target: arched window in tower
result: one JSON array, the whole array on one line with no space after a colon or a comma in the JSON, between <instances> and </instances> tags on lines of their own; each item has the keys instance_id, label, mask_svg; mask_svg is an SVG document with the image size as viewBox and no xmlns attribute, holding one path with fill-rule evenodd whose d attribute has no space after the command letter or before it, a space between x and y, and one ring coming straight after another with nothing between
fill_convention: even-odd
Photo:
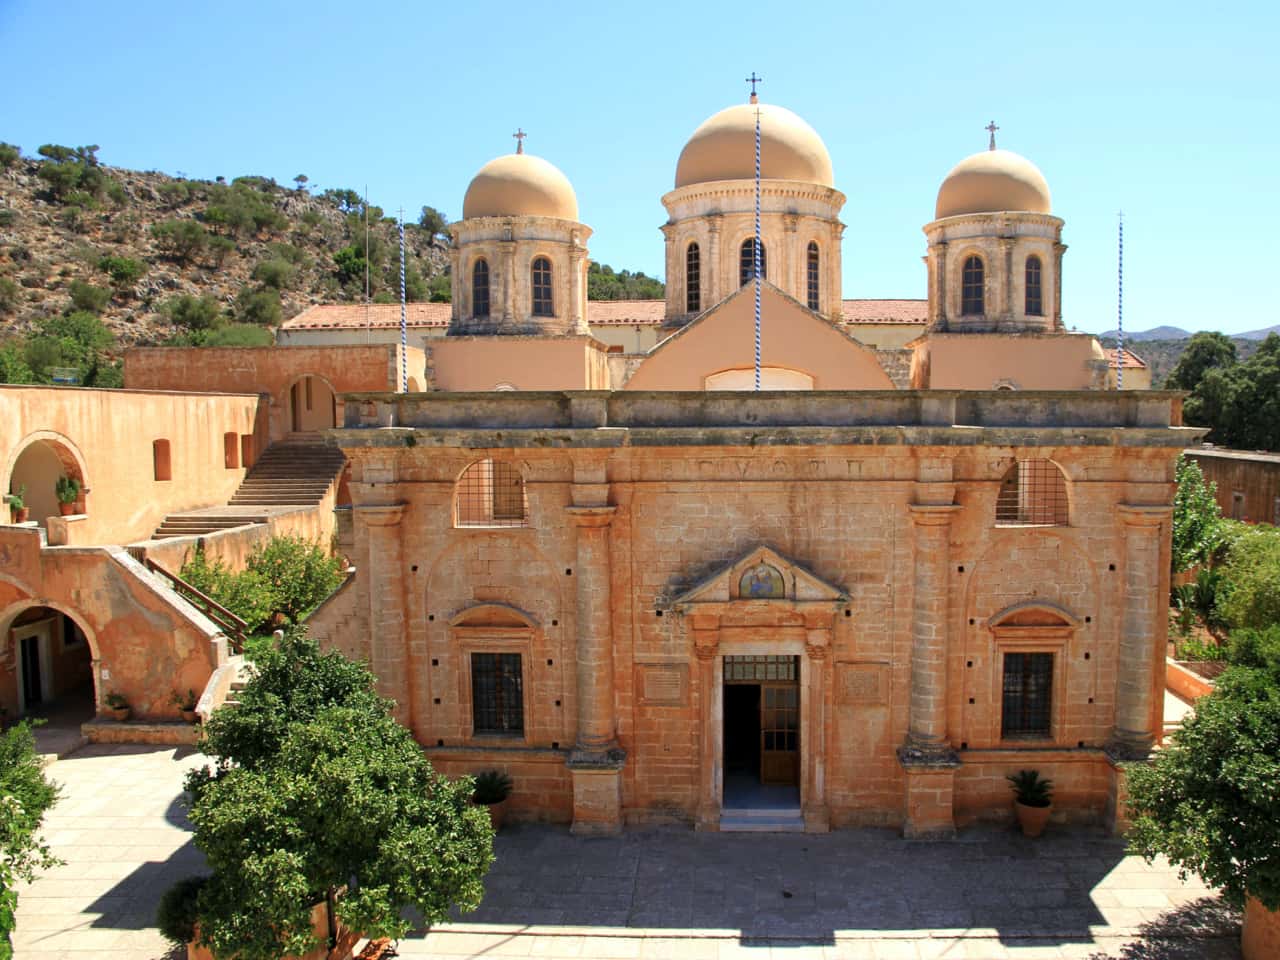
<instances>
[{"instance_id":1,"label":"arched window in tower","mask_svg":"<svg viewBox=\"0 0 1280 960\"><path fill-rule=\"evenodd\" d=\"M1029 316L1043 316L1042 286L1042 265L1038 256L1029 256L1026 261L1025 274L1025 314Z\"/></svg>"},{"instance_id":2,"label":"arched window in tower","mask_svg":"<svg viewBox=\"0 0 1280 960\"><path fill-rule=\"evenodd\" d=\"M486 260L482 258L476 261L473 267L472 284L472 293L473 317L488 317L490 313L490 287L489 268Z\"/></svg>"},{"instance_id":3,"label":"arched window in tower","mask_svg":"<svg viewBox=\"0 0 1280 960\"><path fill-rule=\"evenodd\" d=\"M967 258L963 266L962 281L962 292L961 315L981 315L985 314L984 293L984 265L981 258L975 255Z\"/></svg>"},{"instance_id":4,"label":"arched window in tower","mask_svg":"<svg viewBox=\"0 0 1280 960\"><path fill-rule=\"evenodd\" d=\"M686 255L686 310L690 313L697 313L700 309L700 247L695 241L688 245Z\"/></svg>"},{"instance_id":5,"label":"arched window in tower","mask_svg":"<svg viewBox=\"0 0 1280 960\"><path fill-rule=\"evenodd\" d=\"M751 237L742 242L740 257L740 286L745 285L754 277L755 238ZM760 274L762 280L767 278L767 247L762 243L760 249Z\"/></svg>"},{"instance_id":6,"label":"arched window in tower","mask_svg":"<svg viewBox=\"0 0 1280 960\"><path fill-rule=\"evenodd\" d=\"M552 269L550 260L545 257L538 257L532 263L532 315L549 317L554 316L552 286Z\"/></svg>"},{"instance_id":7,"label":"arched window in tower","mask_svg":"<svg viewBox=\"0 0 1280 960\"><path fill-rule=\"evenodd\" d=\"M818 244L812 241L808 244L807 253L807 305L809 309L816 312L820 309L820 256Z\"/></svg>"}]
</instances>

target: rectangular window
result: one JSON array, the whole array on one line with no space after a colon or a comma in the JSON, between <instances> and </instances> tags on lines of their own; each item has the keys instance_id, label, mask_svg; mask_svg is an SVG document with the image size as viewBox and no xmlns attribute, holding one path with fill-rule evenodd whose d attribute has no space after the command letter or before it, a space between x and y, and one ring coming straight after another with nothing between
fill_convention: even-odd
<instances>
[{"instance_id":1,"label":"rectangular window","mask_svg":"<svg viewBox=\"0 0 1280 960\"><path fill-rule=\"evenodd\" d=\"M523 734L523 720L521 655L508 653L471 653L473 732L477 734Z\"/></svg>"},{"instance_id":2,"label":"rectangular window","mask_svg":"<svg viewBox=\"0 0 1280 960\"><path fill-rule=\"evenodd\" d=\"M172 480L170 452L170 442L166 439L158 439L153 441L153 462L154 480L159 481L167 481Z\"/></svg>"},{"instance_id":3,"label":"rectangular window","mask_svg":"<svg viewBox=\"0 0 1280 960\"><path fill-rule=\"evenodd\" d=\"M1006 738L1048 738L1050 731L1054 655L1050 653L1004 653L1002 719L1002 736Z\"/></svg>"},{"instance_id":4,"label":"rectangular window","mask_svg":"<svg viewBox=\"0 0 1280 960\"><path fill-rule=\"evenodd\" d=\"M239 448L238 435L234 432L224 433L224 465L225 469L235 469L239 467Z\"/></svg>"},{"instance_id":5,"label":"rectangular window","mask_svg":"<svg viewBox=\"0 0 1280 960\"><path fill-rule=\"evenodd\" d=\"M1233 491L1232 498L1232 518L1236 520L1241 520L1245 519L1245 494L1240 491Z\"/></svg>"}]
</instances>

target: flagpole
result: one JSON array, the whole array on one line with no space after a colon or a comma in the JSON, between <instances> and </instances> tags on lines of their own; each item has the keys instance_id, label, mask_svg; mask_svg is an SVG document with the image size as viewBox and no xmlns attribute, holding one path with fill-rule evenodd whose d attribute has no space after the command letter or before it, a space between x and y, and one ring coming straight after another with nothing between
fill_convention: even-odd
<instances>
[{"instance_id":1,"label":"flagpole","mask_svg":"<svg viewBox=\"0 0 1280 960\"><path fill-rule=\"evenodd\" d=\"M1117 390L1123 390L1123 364L1124 344L1123 321L1123 215L1121 211L1118 215L1118 282L1116 370Z\"/></svg>"},{"instance_id":2,"label":"flagpole","mask_svg":"<svg viewBox=\"0 0 1280 960\"><path fill-rule=\"evenodd\" d=\"M401 352L400 364L401 372L401 392L407 392L408 381L407 366L407 317L405 271L405 245L403 212L401 208L398 220L400 266L400 303L401 307L400 318Z\"/></svg>"},{"instance_id":3,"label":"flagpole","mask_svg":"<svg viewBox=\"0 0 1280 960\"><path fill-rule=\"evenodd\" d=\"M757 96L755 92L755 83L760 81L753 72L750 81L752 85L751 103L756 105L755 115L754 224L753 272L754 276L754 390L761 391L762 342L761 289L762 257L761 216L761 122Z\"/></svg>"}]
</instances>

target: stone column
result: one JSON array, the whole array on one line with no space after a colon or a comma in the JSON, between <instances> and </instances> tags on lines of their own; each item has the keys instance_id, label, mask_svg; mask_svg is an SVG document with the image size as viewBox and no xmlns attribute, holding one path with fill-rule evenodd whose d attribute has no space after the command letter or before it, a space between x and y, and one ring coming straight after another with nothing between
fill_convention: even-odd
<instances>
[{"instance_id":1,"label":"stone column","mask_svg":"<svg viewBox=\"0 0 1280 960\"><path fill-rule=\"evenodd\" d=\"M783 219L784 227L781 246L780 269L774 281L783 291L797 299L803 304L807 304L807 286L804 275L806 264L806 251L801 251L797 248L798 214L784 214Z\"/></svg>"},{"instance_id":2,"label":"stone column","mask_svg":"<svg viewBox=\"0 0 1280 960\"><path fill-rule=\"evenodd\" d=\"M696 681L699 694L699 756L701 772L696 823L697 831L719 832L722 800L722 730L721 726L723 681L720 671L718 618L696 615L690 619L696 658Z\"/></svg>"},{"instance_id":3,"label":"stone column","mask_svg":"<svg viewBox=\"0 0 1280 960\"><path fill-rule=\"evenodd\" d=\"M707 217L709 236L707 257L703 264L703 280L704 300L701 306L703 310L719 302L725 294L726 287L724 265L721 261L721 249L722 215L714 214Z\"/></svg>"},{"instance_id":4,"label":"stone column","mask_svg":"<svg viewBox=\"0 0 1280 960\"><path fill-rule=\"evenodd\" d=\"M1002 255L1004 279L1001 292L1002 302L997 316L1001 322L1014 322L1022 312L1016 305L1014 295L1013 259L1014 241L1011 237L1000 237L999 242Z\"/></svg>"},{"instance_id":5,"label":"stone column","mask_svg":"<svg viewBox=\"0 0 1280 960\"><path fill-rule=\"evenodd\" d=\"M935 329L939 331L947 331L947 299L946 268L947 242L943 240L935 244L932 251L933 262L931 296L929 315Z\"/></svg>"},{"instance_id":6,"label":"stone column","mask_svg":"<svg viewBox=\"0 0 1280 960\"><path fill-rule=\"evenodd\" d=\"M589 330L585 317L585 307L583 301L585 290L585 259L587 251L575 235L570 245L569 260L569 330L575 334L588 334Z\"/></svg>"},{"instance_id":7,"label":"stone column","mask_svg":"<svg viewBox=\"0 0 1280 960\"><path fill-rule=\"evenodd\" d=\"M515 243L510 234L510 227L507 227L507 238L500 242L502 270L501 268L502 323L509 323L514 320L516 307L515 300L516 281L515 272Z\"/></svg>"},{"instance_id":8,"label":"stone column","mask_svg":"<svg viewBox=\"0 0 1280 960\"><path fill-rule=\"evenodd\" d=\"M360 505L355 508L358 521L364 524L368 541L368 583L371 669L377 678L378 694L394 701L394 717L405 726L412 726L409 678L411 666L409 662L403 584L402 546L399 527L405 508L403 504L386 505Z\"/></svg>"},{"instance_id":9,"label":"stone column","mask_svg":"<svg viewBox=\"0 0 1280 960\"><path fill-rule=\"evenodd\" d=\"M1052 305L1053 331L1061 331L1064 327L1062 316L1062 267L1063 255L1067 249L1066 245L1059 242L1054 244L1053 307Z\"/></svg>"},{"instance_id":10,"label":"stone column","mask_svg":"<svg viewBox=\"0 0 1280 960\"><path fill-rule=\"evenodd\" d=\"M467 278L462 278L460 249L458 244L456 231L452 231L449 251L451 270L451 284L452 298L451 321L455 326L463 319L464 298L469 313L472 306Z\"/></svg>"},{"instance_id":11,"label":"stone column","mask_svg":"<svg viewBox=\"0 0 1280 960\"><path fill-rule=\"evenodd\" d=\"M617 833L621 828L621 771L626 754L617 746L613 665L610 547L609 527L617 508L612 506L568 506L569 521L577 527L575 575L577 579L577 737L568 762L574 785L574 811L571 831L576 834Z\"/></svg>"},{"instance_id":12,"label":"stone column","mask_svg":"<svg viewBox=\"0 0 1280 960\"><path fill-rule=\"evenodd\" d=\"M825 626L816 618L807 617L806 630L807 636L805 650L808 668L808 682L802 693L802 708L807 712L808 744L803 746L809 760L805 774L807 781L802 812L806 832L824 833L830 830L830 819L825 790L826 759L828 750L826 722L827 712L827 692L830 686L830 642L832 630L829 617Z\"/></svg>"},{"instance_id":13,"label":"stone column","mask_svg":"<svg viewBox=\"0 0 1280 960\"><path fill-rule=\"evenodd\" d=\"M1138 759L1147 757L1154 742L1155 691L1159 649L1165 642L1163 602L1161 591L1161 538L1171 518L1170 508L1162 505L1144 506L1120 505L1119 512L1124 528L1124 588L1118 661L1116 668L1115 725L1108 752L1121 759Z\"/></svg>"},{"instance_id":14,"label":"stone column","mask_svg":"<svg viewBox=\"0 0 1280 960\"><path fill-rule=\"evenodd\" d=\"M903 834L912 839L935 839L954 835L951 795L954 773L959 761L947 738L946 719L947 684L949 540L952 517L961 507L953 504L911 504L915 544L909 725L906 743L898 752L906 777L906 803Z\"/></svg>"},{"instance_id":15,"label":"stone column","mask_svg":"<svg viewBox=\"0 0 1280 960\"><path fill-rule=\"evenodd\" d=\"M668 222L660 228L663 234L665 247L664 254L666 285L666 314L668 318L685 314L687 302L684 295L687 278L683 263L677 265L675 239L677 226L672 222Z\"/></svg>"}]
</instances>

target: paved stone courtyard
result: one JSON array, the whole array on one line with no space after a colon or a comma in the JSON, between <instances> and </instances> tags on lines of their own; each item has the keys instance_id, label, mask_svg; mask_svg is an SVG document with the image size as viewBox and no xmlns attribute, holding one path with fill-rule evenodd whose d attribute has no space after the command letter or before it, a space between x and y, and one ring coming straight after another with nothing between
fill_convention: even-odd
<instances>
[{"instance_id":1,"label":"paved stone courtyard","mask_svg":"<svg viewBox=\"0 0 1280 960\"><path fill-rule=\"evenodd\" d=\"M459 922L401 943L401 957L683 958L774 960L933 958L1088 958L1092 960L1225 960L1238 957L1238 920L1195 881L1181 882L1169 867L1124 856L1122 844L1096 830L1056 828L1034 843L1000 827L964 831L956 843L908 844L888 830L841 831L826 836L702 834L674 829L635 831L609 839L572 838L563 828L514 826L501 834L484 904ZM16 957L159 960L170 953L152 924L156 902L171 883L202 868L180 801L182 776L203 758L186 750L138 746L89 746L51 765L49 774L64 786L64 797L48 817L46 836L65 863L20 891Z\"/></svg>"}]
</instances>

